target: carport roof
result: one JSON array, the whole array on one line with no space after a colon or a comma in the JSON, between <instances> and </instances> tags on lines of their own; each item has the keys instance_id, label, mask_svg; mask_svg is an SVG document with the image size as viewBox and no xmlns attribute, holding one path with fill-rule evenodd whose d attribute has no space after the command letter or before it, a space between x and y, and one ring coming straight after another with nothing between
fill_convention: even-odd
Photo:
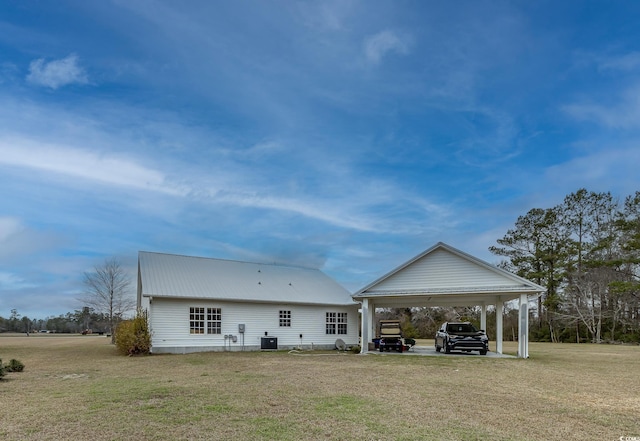
<instances>
[{"instance_id":1,"label":"carport roof","mask_svg":"<svg viewBox=\"0 0 640 441\"><path fill-rule=\"evenodd\" d=\"M484 304L495 304L497 300L506 301L517 298L523 294L538 295L545 291L544 287L488 263L444 243L440 242L389 272L353 294L354 300L360 301L366 298L372 300L377 307L439 306L466 306Z\"/></svg>"}]
</instances>

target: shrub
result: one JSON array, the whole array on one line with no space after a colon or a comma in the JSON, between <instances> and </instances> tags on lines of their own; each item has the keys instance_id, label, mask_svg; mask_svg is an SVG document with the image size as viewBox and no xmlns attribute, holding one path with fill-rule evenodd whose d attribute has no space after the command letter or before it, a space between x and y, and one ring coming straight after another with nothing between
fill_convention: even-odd
<instances>
[{"instance_id":1,"label":"shrub","mask_svg":"<svg viewBox=\"0 0 640 441\"><path fill-rule=\"evenodd\" d=\"M640 343L640 332L636 331L637 332L629 332L621 335L620 339L618 340L624 343Z\"/></svg>"},{"instance_id":2,"label":"shrub","mask_svg":"<svg viewBox=\"0 0 640 441\"><path fill-rule=\"evenodd\" d=\"M139 310L134 319L120 322L114 334L116 347L124 355L145 355L150 353L151 345L151 335L148 326L148 320L146 311Z\"/></svg>"},{"instance_id":3,"label":"shrub","mask_svg":"<svg viewBox=\"0 0 640 441\"><path fill-rule=\"evenodd\" d=\"M355 354L359 354L361 352L361 348L360 345L355 345L350 348L350 351Z\"/></svg>"},{"instance_id":4,"label":"shrub","mask_svg":"<svg viewBox=\"0 0 640 441\"><path fill-rule=\"evenodd\" d=\"M402 329L402 333L403 337L408 338L419 338L419 334L418 331L414 325L409 321L408 321L403 324Z\"/></svg>"},{"instance_id":5,"label":"shrub","mask_svg":"<svg viewBox=\"0 0 640 441\"><path fill-rule=\"evenodd\" d=\"M22 372L24 369L25 365L21 362L20 361L15 359L11 359L8 364L4 366L6 372Z\"/></svg>"}]
</instances>

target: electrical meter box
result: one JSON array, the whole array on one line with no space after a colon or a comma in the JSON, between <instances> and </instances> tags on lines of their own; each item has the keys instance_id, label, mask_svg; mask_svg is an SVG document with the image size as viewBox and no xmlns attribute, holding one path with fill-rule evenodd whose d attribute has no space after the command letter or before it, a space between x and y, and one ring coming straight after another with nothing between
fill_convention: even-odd
<instances>
[{"instance_id":1,"label":"electrical meter box","mask_svg":"<svg viewBox=\"0 0 640 441\"><path fill-rule=\"evenodd\" d=\"M239 324L238 327L238 332L242 334L243 333L245 332L245 324Z\"/></svg>"}]
</instances>

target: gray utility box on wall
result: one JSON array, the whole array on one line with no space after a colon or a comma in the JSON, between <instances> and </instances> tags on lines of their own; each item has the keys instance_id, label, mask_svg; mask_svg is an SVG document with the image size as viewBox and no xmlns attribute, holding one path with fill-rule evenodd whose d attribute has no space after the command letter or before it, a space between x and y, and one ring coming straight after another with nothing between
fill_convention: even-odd
<instances>
[{"instance_id":1,"label":"gray utility box on wall","mask_svg":"<svg viewBox=\"0 0 640 441\"><path fill-rule=\"evenodd\" d=\"M278 347L277 342L277 338L275 337L262 337L261 340L261 349L277 349Z\"/></svg>"}]
</instances>

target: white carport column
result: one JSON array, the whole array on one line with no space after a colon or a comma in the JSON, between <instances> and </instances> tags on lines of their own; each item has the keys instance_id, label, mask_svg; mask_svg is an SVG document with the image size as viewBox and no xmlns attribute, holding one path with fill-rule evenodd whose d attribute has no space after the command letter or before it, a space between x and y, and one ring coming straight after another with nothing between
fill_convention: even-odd
<instances>
[{"instance_id":1,"label":"white carport column","mask_svg":"<svg viewBox=\"0 0 640 441\"><path fill-rule=\"evenodd\" d=\"M366 297L362 300L361 313L361 354L367 353L368 349L368 343L370 339L370 331L372 324L368 322L372 319L371 318L369 312L369 301Z\"/></svg>"},{"instance_id":2,"label":"white carport column","mask_svg":"<svg viewBox=\"0 0 640 441\"><path fill-rule=\"evenodd\" d=\"M486 331L487 327L486 326L487 308L486 304L482 304L481 307L480 327L481 329Z\"/></svg>"},{"instance_id":3,"label":"white carport column","mask_svg":"<svg viewBox=\"0 0 640 441\"><path fill-rule=\"evenodd\" d=\"M518 324L519 328L518 335L519 335L518 342L518 357L523 358L529 358L528 347L528 331L529 327L528 308L528 296L525 294L521 294L519 304L519 320Z\"/></svg>"},{"instance_id":4,"label":"white carport column","mask_svg":"<svg viewBox=\"0 0 640 441\"><path fill-rule=\"evenodd\" d=\"M496 304L496 352L502 355L503 349L503 321L504 303L501 297L497 297Z\"/></svg>"},{"instance_id":5,"label":"white carport column","mask_svg":"<svg viewBox=\"0 0 640 441\"><path fill-rule=\"evenodd\" d=\"M375 304L373 301L369 301L368 312L369 334L369 341L373 341L371 340L376 336L375 327L375 308L376 310Z\"/></svg>"}]
</instances>

